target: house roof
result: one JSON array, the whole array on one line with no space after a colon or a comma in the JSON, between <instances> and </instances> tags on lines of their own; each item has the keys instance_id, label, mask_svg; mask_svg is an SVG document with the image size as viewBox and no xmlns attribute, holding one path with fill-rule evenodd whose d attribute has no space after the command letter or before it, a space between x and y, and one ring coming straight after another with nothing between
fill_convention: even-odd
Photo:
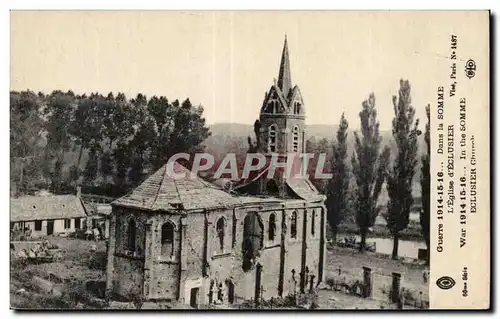
<instances>
[{"instance_id":1,"label":"house roof","mask_svg":"<svg viewBox=\"0 0 500 319\"><path fill-rule=\"evenodd\" d=\"M94 203L83 200L83 204L88 215L102 215L107 216L111 214L112 208L110 204Z\"/></svg>"},{"instance_id":2,"label":"house roof","mask_svg":"<svg viewBox=\"0 0 500 319\"><path fill-rule=\"evenodd\" d=\"M111 214L112 210L112 209L111 205L107 204L98 204L96 213L100 215L104 215L107 216Z\"/></svg>"},{"instance_id":3,"label":"house roof","mask_svg":"<svg viewBox=\"0 0 500 319\"><path fill-rule=\"evenodd\" d=\"M147 179L143 183L128 194L114 201L111 205L130 207L152 211L171 210L185 210L208 209L231 207L243 203L245 199L234 196L215 185L205 181L197 176L191 176L191 172L179 163L175 162L173 168L173 172L177 174L185 174L184 178L176 178L167 171L167 165L165 165Z\"/></svg>"},{"instance_id":4,"label":"house roof","mask_svg":"<svg viewBox=\"0 0 500 319\"><path fill-rule=\"evenodd\" d=\"M10 218L11 222L41 220L85 217L86 213L80 198L74 195L51 195L49 196L25 196L17 198L11 198L10 203Z\"/></svg>"}]
</instances>

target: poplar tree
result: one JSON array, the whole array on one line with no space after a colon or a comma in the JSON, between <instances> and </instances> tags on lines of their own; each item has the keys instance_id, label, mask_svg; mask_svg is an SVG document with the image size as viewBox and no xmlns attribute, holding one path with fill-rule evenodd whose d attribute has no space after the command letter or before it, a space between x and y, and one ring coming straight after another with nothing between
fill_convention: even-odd
<instances>
[{"instance_id":1,"label":"poplar tree","mask_svg":"<svg viewBox=\"0 0 500 319\"><path fill-rule=\"evenodd\" d=\"M411 87L407 80L400 80L399 96L393 96L393 104L395 116L392 122L392 133L396 143L397 149L397 153L392 168L388 174L387 179L387 187L389 198L387 216L386 214L387 225L393 237L393 245L392 258L397 259L398 255L399 233L408 226L409 220L409 215L413 204L412 189L412 184L417 162L418 141L418 137L421 133L418 128L419 120L415 118L415 110L411 105Z\"/></svg>"},{"instance_id":2,"label":"poplar tree","mask_svg":"<svg viewBox=\"0 0 500 319\"><path fill-rule=\"evenodd\" d=\"M347 156L347 135L348 123L343 113L342 115L336 137L336 141L333 142L332 171L331 169L332 177L328 184L326 204L327 208L327 219L333 234L332 238L336 241L337 230L338 226L344 219L346 212L350 173L349 172L349 168L346 162Z\"/></svg>"},{"instance_id":3,"label":"poplar tree","mask_svg":"<svg viewBox=\"0 0 500 319\"><path fill-rule=\"evenodd\" d=\"M361 137L356 130L354 134L355 138L355 150L352 157L352 168L356 183L354 198L355 216L356 222L359 228L361 239L361 243L359 247L360 252L364 252L366 245L366 238L369 230L374 224L376 218L381 208L378 204L378 200L386 175L386 171L390 154L390 149L386 146L380 154L382 138L379 131L379 124L375 107L375 97L373 93L362 104L362 109L359 114L361 125Z\"/></svg>"},{"instance_id":4,"label":"poplar tree","mask_svg":"<svg viewBox=\"0 0 500 319\"><path fill-rule=\"evenodd\" d=\"M424 139L426 144L426 151L427 153L423 155L421 159L422 163L421 174L422 172L421 181L422 208L420 212L420 222L422 234L425 240L427 248L427 263L430 263L430 152L430 104L426 108L427 123L426 124Z\"/></svg>"}]
</instances>

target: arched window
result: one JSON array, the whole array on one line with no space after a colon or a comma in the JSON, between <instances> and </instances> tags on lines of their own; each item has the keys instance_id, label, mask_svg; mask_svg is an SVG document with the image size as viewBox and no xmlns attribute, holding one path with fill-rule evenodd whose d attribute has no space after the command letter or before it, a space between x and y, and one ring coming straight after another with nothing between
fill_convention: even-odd
<instances>
[{"instance_id":1,"label":"arched window","mask_svg":"<svg viewBox=\"0 0 500 319\"><path fill-rule=\"evenodd\" d=\"M174 252L174 226L171 222L167 222L162 225L161 232L161 254L162 256L166 256L168 257L173 256Z\"/></svg>"},{"instance_id":2,"label":"arched window","mask_svg":"<svg viewBox=\"0 0 500 319\"><path fill-rule=\"evenodd\" d=\"M294 126L292 130L293 142L293 152L298 152L299 144L299 128L296 124L296 126Z\"/></svg>"},{"instance_id":3,"label":"arched window","mask_svg":"<svg viewBox=\"0 0 500 319\"><path fill-rule=\"evenodd\" d=\"M273 241L275 239L276 231L276 226L275 215L276 214L272 213L269 218L269 222L268 237L270 241Z\"/></svg>"},{"instance_id":4,"label":"arched window","mask_svg":"<svg viewBox=\"0 0 500 319\"><path fill-rule=\"evenodd\" d=\"M315 236L315 216L316 218L315 210L312 211L311 228L311 235L314 236Z\"/></svg>"},{"instance_id":5,"label":"arched window","mask_svg":"<svg viewBox=\"0 0 500 319\"><path fill-rule=\"evenodd\" d=\"M292 214L291 219L291 238L297 238L297 213L295 210Z\"/></svg>"},{"instance_id":6,"label":"arched window","mask_svg":"<svg viewBox=\"0 0 500 319\"><path fill-rule=\"evenodd\" d=\"M219 239L220 247L220 251L222 252L224 251L224 247L225 229L225 220L222 216L221 218L219 218L216 224L216 227L217 235Z\"/></svg>"},{"instance_id":7,"label":"arched window","mask_svg":"<svg viewBox=\"0 0 500 319\"><path fill-rule=\"evenodd\" d=\"M131 218L128 224L127 235L127 246L128 250L134 252L136 249L136 224L133 218Z\"/></svg>"},{"instance_id":8,"label":"arched window","mask_svg":"<svg viewBox=\"0 0 500 319\"><path fill-rule=\"evenodd\" d=\"M269 128L268 134L269 136L269 144L268 144L270 153L271 152L276 152L277 136L277 126L274 124L272 124Z\"/></svg>"}]
</instances>

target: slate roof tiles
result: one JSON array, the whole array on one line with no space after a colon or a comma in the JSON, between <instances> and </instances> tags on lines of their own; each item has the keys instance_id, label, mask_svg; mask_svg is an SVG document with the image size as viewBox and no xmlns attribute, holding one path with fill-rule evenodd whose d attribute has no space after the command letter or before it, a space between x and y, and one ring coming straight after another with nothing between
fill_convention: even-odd
<instances>
[{"instance_id":1,"label":"slate roof tiles","mask_svg":"<svg viewBox=\"0 0 500 319\"><path fill-rule=\"evenodd\" d=\"M186 177L177 179L167 171L167 165L165 165L148 178L138 187L128 194L114 201L111 205L130 207L154 211L183 209L184 210L209 209L228 207L242 203L242 198L229 194L217 186L203 180L197 176L191 176L191 172L187 168L176 162L173 167L174 173L179 174L179 173L186 174Z\"/></svg>"}]
</instances>

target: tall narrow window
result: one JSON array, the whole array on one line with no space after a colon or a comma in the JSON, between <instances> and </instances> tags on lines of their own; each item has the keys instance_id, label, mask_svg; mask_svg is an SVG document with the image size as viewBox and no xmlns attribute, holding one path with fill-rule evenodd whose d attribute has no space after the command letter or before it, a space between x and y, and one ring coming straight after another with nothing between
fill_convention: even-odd
<instances>
[{"instance_id":1,"label":"tall narrow window","mask_svg":"<svg viewBox=\"0 0 500 319\"><path fill-rule=\"evenodd\" d=\"M40 220L36 221L35 222L35 231L41 231L42 229L42 221Z\"/></svg>"},{"instance_id":2,"label":"tall narrow window","mask_svg":"<svg viewBox=\"0 0 500 319\"><path fill-rule=\"evenodd\" d=\"M296 238L297 236L297 213L295 210L292 214L291 219L291 238Z\"/></svg>"},{"instance_id":3,"label":"tall narrow window","mask_svg":"<svg viewBox=\"0 0 500 319\"><path fill-rule=\"evenodd\" d=\"M297 102L295 102L294 105L294 114L299 114L300 112L300 104Z\"/></svg>"},{"instance_id":4,"label":"tall narrow window","mask_svg":"<svg viewBox=\"0 0 500 319\"><path fill-rule=\"evenodd\" d=\"M223 217L222 217L218 219L216 226L217 235L219 239L220 249L221 253L222 252L224 251L224 247L225 229L225 221Z\"/></svg>"},{"instance_id":5,"label":"tall narrow window","mask_svg":"<svg viewBox=\"0 0 500 319\"><path fill-rule=\"evenodd\" d=\"M299 144L299 128L298 126L294 126L292 130L293 142L293 152L298 152Z\"/></svg>"},{"instance_id":6,"label":"tall narrow window","mask_svg":"<svg viewBox=\"0 0 500 319\"><path fill-rule=\"evenodd\" d=\"M161 254L162 256L166 256L168 257L173 256L174 252L174 226L171 222L167 222L162 225L161 234Z\"/></svg>"},{"instance_id":7,"label":"tall narrow window","mask_svg":"<svg viewBox=\"0 0 500 319\"><path fill-rule=\"evenodd\" d=\"M269 222L268 237L270 241L273 241L275 238L276 230L276 226L275 215L276 214L272 213L269 218Z\"/></svg>"},{"instance_id":8,"label":"tall narrow window","mask_svg":"<svg viewBox=\"0 0 500 319\"><path fill-rule=\"evenodd\" d=\"M272 152L276 152L277 136L277 126L274 124L272 124L269 128L268 134L269 140L269 151Z\"/></svg>"},{"instance_id":9,"label":"tall narrow window","mask_svg":"<svg viewBox=\"0 0 500 319\"><path fill-rule=\"evenodd\" d=\"M130 219L129 224L128 222L127 236L128 240L127 241L127 246L128 250L133 251L135 251L136 247L136 224L134 220L135 219Z\"/></svg>"},{"instance_id":10,"label":"tall narrow window","mask_svg":"<svg viewBox=\"0 0 500 319\"><path fill-rule=\"evenodd\" d=\"M311 235L314 236L315 236L315 211L314 208L312 212L311 225Z\"/></svg>"},{"instance_id":11,"label":"tall narrow window","mask_svg":"<svg viewBox=\"0 0 500 319\"><path fill-rule=\"evenodd\" d=\"M235 216L233 214L232 227L232 247L233 249L236 245L236 242L237 224Z\"/></svg>"},{"instance_id":12,"label":"tall narrow window","mask_svg":"<svg viewBox=\"0 0 500 319\"><path fill-rule=\"evenodd\" d=\"M270 113L274 114L277 113L277 101L275 100L269 100L265 109L265 113Z\"/></svg>"},{"instance_id":13,"label":"tall narrow window","mask_svg":"<svg viewBox=\"0 0 500 319\"><path fill-rule=\"evenodd\" d=\"M71 227L71 219L65 219L64 222L64 228L66 229L70 229Z\"/></svg>"}]
</instances>

